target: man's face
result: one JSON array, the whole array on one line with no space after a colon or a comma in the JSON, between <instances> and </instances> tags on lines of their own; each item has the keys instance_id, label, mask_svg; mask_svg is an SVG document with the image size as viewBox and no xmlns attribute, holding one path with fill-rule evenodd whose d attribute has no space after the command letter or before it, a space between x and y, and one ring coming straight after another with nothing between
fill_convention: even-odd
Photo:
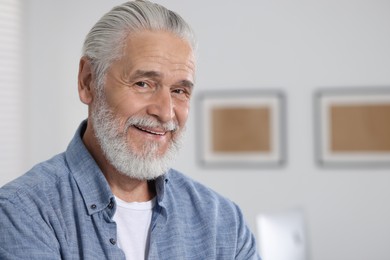
<instances>
[{"instance_id":1,"label":"man's face","mask_svg":"<svg viewBox=\"0 0 390 260\"><path fill-rule=\"evenodd\" d=\"M142 31L132 35L128 39L123 57L119 60L114 62L107 72L103 100L96 100L92 110L92 116L96 133L103 150L112 150L104 152L115 168L132 177L134 173L129 174L123 171L137 171L136 169L128 169L118 166L119 162L112 162L121 155L115 154L122 149L122 154L129 153L136 160L146 160L145 165L165 158L172 151L172 145L180 137L185 125L188 116L190 100L194 79L195 63L191 47L187 42L167 32ZM113 141L122 148L114 148ZM146 175L150 177L141 177L148 179L157 177ZM119 160L123 161L129 160L125 157ZM106 129L102 131L103 121ZM154 167L151 171L160 171ZM137 169L141 171L148 171L144 169Z\"/></svg>"}]
</instances>

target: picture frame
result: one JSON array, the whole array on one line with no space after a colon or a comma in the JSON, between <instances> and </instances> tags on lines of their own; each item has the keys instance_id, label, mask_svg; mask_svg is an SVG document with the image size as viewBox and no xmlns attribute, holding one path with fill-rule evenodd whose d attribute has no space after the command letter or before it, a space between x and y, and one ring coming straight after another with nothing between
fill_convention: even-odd
<instances>
[{"instance_id":1,"label":"picture frame","mask_svg":"<svg viewBox=\"0 0 390 260\"><path fill-rule=\"evenodd\" d=\"M386 167L390 166L390 87L379 87L351 88L326 88L318 90L315 94L314 100L315 104L315 148L316 160L319 165L323 167Z\"/></svg>"},{"instance_id":2,"label":"picture frame","mask_svg":"<svg viewBox=\"0 0 390 260\"><path fill-rule=\"evenodd\" d=\"M197 152L198 160L202 166L207 167L227 168L236 167L246 168L261 167L276 167L284 165L286 161L285 108L286 101L283 92L276 90L232 90L228 91L220 90L218 91L204 91L199 94L197 100L197 118L198 132Z\"/></svg>"}]
</instances>

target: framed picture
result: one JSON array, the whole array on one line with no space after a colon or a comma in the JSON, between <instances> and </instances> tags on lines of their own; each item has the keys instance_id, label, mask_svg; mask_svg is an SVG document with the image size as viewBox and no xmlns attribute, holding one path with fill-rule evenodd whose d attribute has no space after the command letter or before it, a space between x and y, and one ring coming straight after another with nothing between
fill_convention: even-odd
<instances>
[{"instance_id":1,"label":"framed picture","mask_svg":"<svg viewBox=\"0 0 390 260\"><path fill-rule=\"evenodd\" d=\"M390 88L347 88L343 89L324 89L317 92L314 99L315 103L316 155L318 163L323 166L390 166Z\"/></svg>"},{"instance_id":2,"label":"framed picture","mask_svg":"<svg viewBox=\"0 0 390 260\"><path fill-rule=\"evenodd\" d=\"M197 104L198 138L198 153L199 160L203 166L228 167L251 167L282 166L286 159L285 134L285 98L282 92L276 91L224 91L204 92L199 95Z\"/></svg>"}]
</instances>

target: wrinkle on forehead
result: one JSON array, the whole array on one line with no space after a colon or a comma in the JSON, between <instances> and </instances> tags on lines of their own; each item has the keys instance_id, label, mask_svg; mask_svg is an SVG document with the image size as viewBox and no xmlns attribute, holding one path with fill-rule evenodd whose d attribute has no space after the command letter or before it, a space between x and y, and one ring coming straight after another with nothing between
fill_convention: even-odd
<instances>
[{"instance_id":1,"label":"wrinkle on forehead","mask_svg":"<svg viewBox=\"0 0 390 260\"><path fill-rule=\"evenodd\" d=\"M164 73L164 75L169 76L169 74L186 73L191 75L191 80L193 80L195 73L195 58L191 47L189 43L171 33L160 31L157 32L144 31L133 34L131 38L129 36L122 58L113 64L116 70L120 70L123 76L127 78L134 68L147 71L158 71Z\"/></svg>"}]
</instances>

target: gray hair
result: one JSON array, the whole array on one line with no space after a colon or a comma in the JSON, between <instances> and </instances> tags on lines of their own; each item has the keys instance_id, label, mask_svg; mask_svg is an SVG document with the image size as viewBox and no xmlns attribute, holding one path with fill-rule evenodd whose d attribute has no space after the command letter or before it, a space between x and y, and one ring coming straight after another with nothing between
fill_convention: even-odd
<instances>
[{"instance_id":1,"label":"gray hair","mask_svg":"<svg viewBox=\"0 0 390 260\"><path fill-rule=\"evenodd\" d=\"M83 47L83 56L85 56L90 60L93 72L96 76L96 85L99 93L101 91L105 81L105 76L107 70L115 60L120 59L128 36L132 33L143 30L159 31L168 31L185 40L190 44L194 52L196 51L196 41L194 33L190 27L180 15L160 5L144 0L128 1L115 7L101 18L92 28L87 35Z\"/></svg>"}]
</instances>

